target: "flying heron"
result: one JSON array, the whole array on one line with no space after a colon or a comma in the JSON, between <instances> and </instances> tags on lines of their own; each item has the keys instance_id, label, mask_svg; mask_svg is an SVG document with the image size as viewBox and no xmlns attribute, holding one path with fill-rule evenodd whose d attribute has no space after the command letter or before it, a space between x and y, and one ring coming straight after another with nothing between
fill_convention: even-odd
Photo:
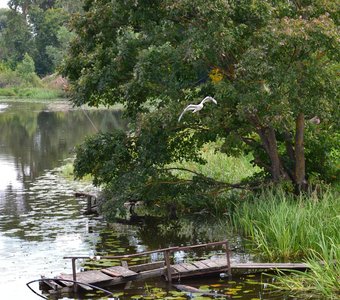
<instances>
[{"instance_id":1,"label":"flying heron","mask_svg":"<svg viewBox=\"0 0 340 300\"><path fill-rule=\"evenodd\" d=\"M202 109L205 102L209 102L210 101L216 104L217 104L217 102L213 97L209 96L208 96L204 98L200 103L196 105L197 104L190 104L184 109L179 117L178 121L179 123L181 119L185 112L190 111L192 111L194 113L201 110Z\"/></svg>"}]
</instances>

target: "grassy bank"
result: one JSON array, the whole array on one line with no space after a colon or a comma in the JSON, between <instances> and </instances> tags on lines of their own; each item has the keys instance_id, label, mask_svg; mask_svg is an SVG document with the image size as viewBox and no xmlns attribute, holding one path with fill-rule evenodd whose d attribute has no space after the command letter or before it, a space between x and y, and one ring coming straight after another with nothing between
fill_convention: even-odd
<instances>
[{"instance_id":1,"label":"grassy bank","mask_svg":"<svg viewBox=\"0 0 340 300\"><path fill-rule=\"evenodd\" d=\"M320 246L320 237L325 237L325 239L334 239L335 243L340 244L340 237L339 233L340 223L340 216L339 218L340 207L339 194L333 190L328 189L319 196L315 195L309 196L301 196L297 198L294 195L285 193L282 189L276 190L268 190L264 191L259 195L255 195L250 199L237 206L236 212L233 216L233 221L236 227L241 229L242 233L249 238L256 252L262 257L271 261L279 260L284 261L298 260L309 255L311 249L319 253L323 252Z\"/></svg>"},{"instance_id":2,"label":"grassy bank","mask_svg":"<svg viewBox=\"0 0 340 300\"><path fill-rule=\"evenodd\" d=\"M310 266L310 271L306 272L295 271L288 275L283 273L275 277L277 283L275 286L280 289L285 289L305 295L308 294L329 299L338 299L340 287L339 282L340 267L338 263L340 259L340 236L339 232L340 224L340 208L339 193L334 189L329 188L320 195L304 196L296 197L281 190L266 190L259 195L255 195L246 201L236 205L236 212L233 216L233 223L249 241L251 250L267 261L304 261Z\"/></svg>"},{"instance_id":3,"label":"grassy bank","mask_svg":"<svg viewBox=\"0 0 340 300\"><path fill-rule=\"evenodd\" d=\"M5 97L25 98L30 99L50 99L65 98L65 94L62 90L56 89L45 88L33 87L29 88L13 87L9 87L5 88L1 88L0 91L0 96Z\"/></svg>"},{"instance_id":4,"label":"grassy bank","mask_svg":"<svg viewBox=\"0 0 340 300\"><path fill-rule=\"evenodd\" d=\"M333 262L340 260L340 214L339 187L330 187L320 188L318 192L313 192L308 195L296 196L279 187L264 190L260 193L246 192L229 192L216 196L207 208L212 213L223 211L230 215L233 225L241 236L245 237L248 242L249 252L266 261L289 261L306 262L310 268L310 272L293 272L291 276L283 273L275 277L277 283L275 288L293 291L304 297L308 294L319 299L339 299L340 265ZM236 182L259 171L259 169L254 169L250 163L250 157L244 157L234 158L214 151L214 147L207 147L202 154L203 158L207 160L207 164L203 165L195 164L184 164L183 167L199 172L214 179L231 183Z\"/></svg>"},{"instance_id":5,"label":"grassy bank","mask_svg":"<svg viewBox=\"0 0 340 300\"><path fill-rule=\"evenodd\" d=\"M306 260L309 270L308 272L300 271L291 271L289 275L285 274L282 271L278 276L274 276L276 283L273 287L282 290L294 291L301 296L305 298L312 295L315 299L316 294L319 299L340 299L340 267L339 263L340 259L340 245L331 239L326 239L321 235L319 247L322 249L319 252L311 250Z\"/></svg>"}]
</instances>

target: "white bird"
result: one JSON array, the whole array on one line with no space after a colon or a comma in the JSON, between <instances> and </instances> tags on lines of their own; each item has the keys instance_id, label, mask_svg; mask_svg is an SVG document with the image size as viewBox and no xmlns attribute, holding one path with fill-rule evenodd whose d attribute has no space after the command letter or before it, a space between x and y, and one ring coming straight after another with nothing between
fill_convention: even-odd
<instances>
[{"instance_id":1,"label":"white bird","mask_svg":"<svg viewBox=\"0 0 340 300\"><path fill-rule=\"evenodd\" d=\"M195 113L199 111L203 108L204 103L210 101L216 104L217 104L217 102L213 97L209 96L207 96L198 104L190 104L184 109L179 117L178 121L179 123L181 119L185 112L189 111L193 111L191 112Z\"/></svg>"},{"instance_id":2,"label":"white bird","mask_svg":"<svg viewBox=\"0 0 340 300\"><path fill-rule=\"evenodd\" d=\"M319 125L321 122L320 118L317 116L315 116L308 121L313 124Z\"/></svg>"}]
</instances>

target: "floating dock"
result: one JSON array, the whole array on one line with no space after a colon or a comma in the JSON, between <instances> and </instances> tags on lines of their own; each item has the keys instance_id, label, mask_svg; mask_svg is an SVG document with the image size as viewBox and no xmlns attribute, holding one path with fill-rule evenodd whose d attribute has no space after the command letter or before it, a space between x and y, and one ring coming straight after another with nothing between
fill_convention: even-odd
<instances>
[{"instance_id":1,"label":"floating dock","mask_svg":"<svg viewBox=\"0 0 340 300\"><path fill-rule=\"evenodd\" d=\"M138 281L158 277L171 282L179 279L197 276L218 274L225 273L226 276L231 276L233 271L240 270L258 271L282 269L308 269L307 265L302 263L230 263L230 252L227 241L218 242L182 247L174 247L128 255L95 257L77 256L63 257L72 260L72 274L61 274L52 279L46 279L42 277L40 288L51 293L76 292L79 288L90 292L95 287L102 288L127 283L133 281ZM171 254L177 251L186 251L204 247L213 247L217 246L223 246L226 254L213 258L176 264L171 264ZM122 259L122 266L114 266L90 271L76 272L76 259ZM144 264L129 266L125 260L132 257L149 255L155 253L163 253L164 261L153 262Z\"/></svg>"}]
</instances>

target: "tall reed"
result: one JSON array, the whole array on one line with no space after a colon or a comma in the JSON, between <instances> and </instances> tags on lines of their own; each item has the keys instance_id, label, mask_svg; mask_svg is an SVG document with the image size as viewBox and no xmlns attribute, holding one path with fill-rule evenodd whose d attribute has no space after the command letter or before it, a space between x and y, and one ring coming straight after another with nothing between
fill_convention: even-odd
<instances>
[{"instance_id":1,"label":"tall reed","mask_svg":"<svg viewBox=\"0 0 340 300\"><path fill-rule=\"evenodd\" d=\"M335 244L340 244L340 237L339 233L340 223L340 201L336 192L328 190L318 197L317 196L311 197L303 196L297 197L286 193L281 189L276 190L264 190L260 196L255 196L251 199L237 206L233 219L234 225L242 231L245 236L249 238L251 242L255 247L255 251L262 257L271 261L285 261L298 260L309 255L312 250L321 253L322 249L320 246L320 236L333 240Z\"/></svg>"},{"instance_id":2,"label":"tall reed","mask_svg":"<svg viewBox=\"0 0 340 300\"><path fill-rule=\"evenodd\" d=\"M331 239L327 239L321 234L319 246L322 251L318 252L312 250L306 261L309 271L306 272L297 270L291 271L289 275L282 272L273 276L276 283L272 287L283 290L287 290L295 292L306 299L309 296L318 297L318 299L340 299L340 244Z\"/></svg>"}]
</instances>

